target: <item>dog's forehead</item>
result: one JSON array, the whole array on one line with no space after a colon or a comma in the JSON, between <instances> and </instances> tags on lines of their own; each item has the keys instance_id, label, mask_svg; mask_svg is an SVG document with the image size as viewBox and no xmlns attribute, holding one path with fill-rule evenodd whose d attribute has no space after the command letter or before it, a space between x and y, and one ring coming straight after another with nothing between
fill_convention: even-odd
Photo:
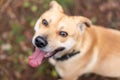
<instances>
[{"instance_id":1,"label":"dog's forehead","mask_svg":"<svg viewBox=\"0 0 120 80\"><path fill-rule=\"evenodd\" d=\"M62 13L56 13L51 11L47 11L44 13L43 14L41 17L43 19L45 19L51 22L55 22L59 20L64 14Z\"/></svg>"},{"instance_id":2,"label":"dog's forehead","mask_svg":"<svg viewBox=\"0 0 120 80\"><path fill-rule=\"evenodd\" d=\"M59 26L57 26L59 31L64 31L68 33L69 35L73 35L77 33L79 31L77 27L77 26L79 22L78 20L74 20L73 18L66 17L65 19L65 17L61 19L58 25Z\"/></svg>"},{"instance_id":3,"label":"dog's forehead","mask_svg":"<svg viewBox=\"0 0 120 80\"><path fill-rule=\"evenodd\" d=\"M72 17L65 16L67 17L63 17L60 21L58 27L58 28L62 29L60 28L70 28L77 25L79 22L75 19Z\"/></svg>"}]
</instances>

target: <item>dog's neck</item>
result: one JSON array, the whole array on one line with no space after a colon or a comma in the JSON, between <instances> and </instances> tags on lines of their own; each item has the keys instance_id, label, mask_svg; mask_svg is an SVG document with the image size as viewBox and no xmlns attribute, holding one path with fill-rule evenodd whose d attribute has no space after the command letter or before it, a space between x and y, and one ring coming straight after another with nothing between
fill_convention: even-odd
<instances>
[{"instance_id":1,"label":"dog's neck","mask_svg":"<svg viewBox=\"0 0 120 80\"><path fill-rule=\"evenodd\" d=\"M70 53L68 53L58 58L55 58L55 60L59 61L63 61L67 60L71 58L79 53L80 53L80 51L76 51L74 50Z\"/></svg>"}]
</instances>

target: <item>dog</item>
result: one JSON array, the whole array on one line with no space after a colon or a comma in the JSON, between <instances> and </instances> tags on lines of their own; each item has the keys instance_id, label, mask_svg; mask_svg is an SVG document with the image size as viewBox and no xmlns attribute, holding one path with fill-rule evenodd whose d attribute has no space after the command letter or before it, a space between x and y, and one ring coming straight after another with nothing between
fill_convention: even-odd
<instances>
[{"instance_id":1,"label":"dog","mask_svg":"<svg viewBox=\"0 0 120 80\"><path fill-rule=\"evenodd\" d=\"M93 73L104 76L111 77L120 77L120 31L106 28L100 26L94 25L92 23L88 18L81 16L69 16L65 14L62 7L55 1L51 1L50 4L50 8L42 14L40 18L36 21L35 28L34 27L35 33L33 37L32 42L35 47L35 52L30 56L29 57L29 63L32 67L36 67L40 65L45 59L49 59L49 61L55 68L60 76L61 76L62 80L77 80L79 76L80 76L87 73Z\"/></svg>"}]
</instances>

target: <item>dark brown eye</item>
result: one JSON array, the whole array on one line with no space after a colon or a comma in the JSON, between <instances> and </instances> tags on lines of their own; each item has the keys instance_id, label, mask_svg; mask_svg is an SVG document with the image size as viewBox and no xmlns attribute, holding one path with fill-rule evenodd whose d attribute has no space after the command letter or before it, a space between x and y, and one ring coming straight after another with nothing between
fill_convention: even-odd
<instances>
[{"instance_id":1,"label":"dark brown eye","mask_svg":"<svg viewBox=\"0 0 120 80\"><path fill-rule=\"evenodd\" d=\"M67 37L68 35L68 33L64 31L60 31L59 34L59 35L63 37Z\"/></svg>"},{"instance_id":2,"label":"dark brown eye","mask_svg":"<svg viewBox=\"0 0 120 80\"><path fill-rule=\"evenodd\" d=\"M46 26L48 25L48 23L46 19L43 19L42 22L43 25Z\"/></svg>"}]
</instances>

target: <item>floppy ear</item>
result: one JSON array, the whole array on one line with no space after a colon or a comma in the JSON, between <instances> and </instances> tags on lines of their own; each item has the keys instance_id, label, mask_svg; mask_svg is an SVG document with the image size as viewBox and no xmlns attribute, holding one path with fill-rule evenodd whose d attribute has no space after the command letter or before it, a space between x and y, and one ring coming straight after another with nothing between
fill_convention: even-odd
<instances>
[{"instance_id":1,"label":"floppy ear","mask_svg":"<svg viewBox=\"0 0 120 80\"><path fill-rule=\"evenodd\" d=\"M86 27L90 27L92 24L91 20L85 17L81 16L79 16L79 18L80 22L85 24Z\"/></svg>"},{"instance_id":2,"label":"floppy ear","mask_svg":"<svg viewBox=\"0 0 120 80\"><path fill-rule=\"evenodd\" d=\"M81 19L80 18L80 23L78 25L79 29L82 35L82 33L84 33L86 27L89 27L87 28L91 27L92 23L89 19L84 17L80 17Z\"/></svg>"},{"instance_id":3,"label":"floppy ear","mask_svg":"<svg viewBox=\"0 0 120 80\"><path fill-rule=\"evenodd\" d=\"M59 4L54 0L52 0L49 5L50 6L50 10L53 10L63 12L63 9L61 5Z\"/></svg>"}]
</instances>

